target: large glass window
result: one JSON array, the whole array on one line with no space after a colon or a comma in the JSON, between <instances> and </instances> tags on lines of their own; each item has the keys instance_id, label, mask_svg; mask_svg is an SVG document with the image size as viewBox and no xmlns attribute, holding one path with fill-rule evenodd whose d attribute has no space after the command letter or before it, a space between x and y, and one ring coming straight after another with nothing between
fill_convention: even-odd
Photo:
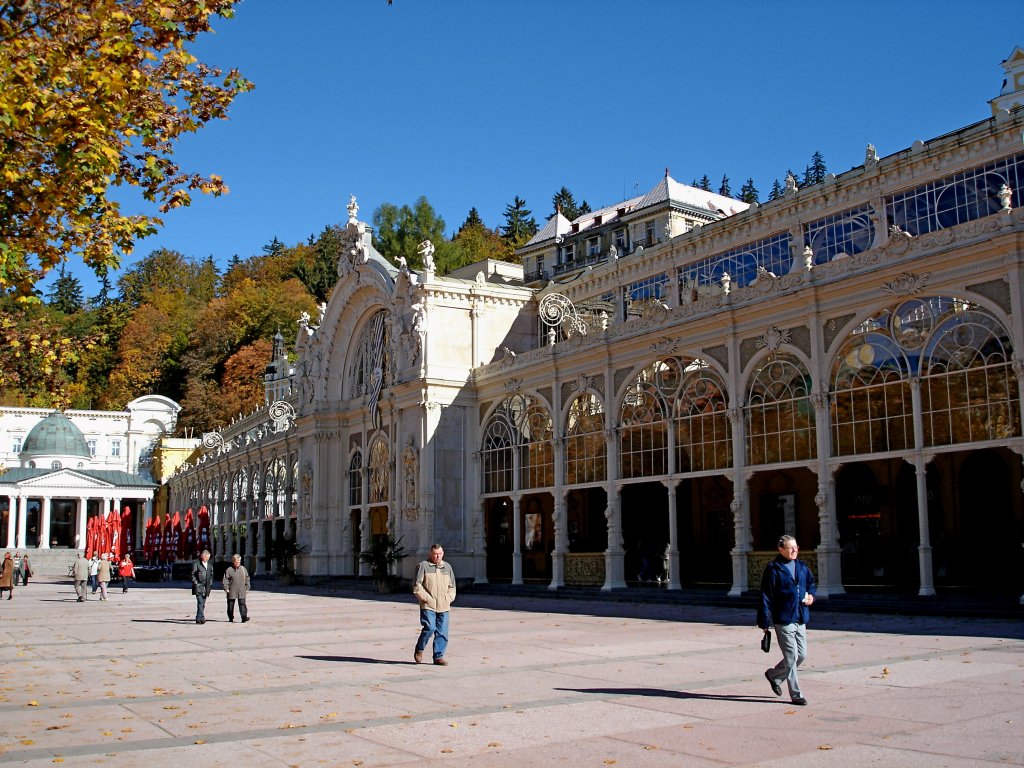
<instances>
[{"instance_id":1,"label":"large glass window","mask_svg":"<svg viewBox=\"0 0 1024 768\"><path fill-rule=\"evenodd\" d=\"M815 457L815 423L813 410L809 401L811 378L799 358L783 353L776 353L766 358L754 373L748 393L745 414L747 437L747 464L754 465L805 460Z\"/></svg>"},{"instance_id":2,"label":"large glass window","mask_svg":"<svg viewBox=\"0 0 1024 768\"><path fill-rule=\"evenodd\" d=\"M489 419L484 431L482 454L484 493L505 493L522 488L550 487L554 485L554 463L552 441L552 420L549 412L542 402L530 395L515 394L505 399ZM518 451L519 483L518 488L513 485Z\"/></svg>"},{"instance_id":3,"label":"large glass window","mask_svg":"<svg viewBox=\"0 0 1024 768\"><path fill-rule=\"evenodd\" d=\"M998 193L1004 184L1012 190L1019 190L1024 182L1024 153L959 173L887 197L886 208L889 223L915 236L977 219L998 212L1002 206Z\"/></svg>"},{"instance_id":4,"label":"large glass window","mask_svg":"<svg viewBox=\"0 0 1024 768\"><path fill-rule=\"evenodd\" d=\"M824 264L841 255L851 256L869 249L874 239L874 225L871 218L872 210L871 206L866 205L846 211L811 222L806 227L805 243L813 250L815 264Z\"/></svg>"},{"instance_id":5,"label":"large glass window","mask_svg":"<svg viewBox=\"0 0 1024 768\"><path fill-rule=\"evenodd\" d=\"M663 370L672 371L676 361L664 362L659 361L643 369L627 390L623 398L620 411L620 471L623 478L647 477L666 474L668 470L667 419L669 408L660 389Z\"/></svg>"},{"instance_id":6,"label":"large glass window","mask_svg":"<svg viewBox=\"0 0 1024 768\"><path fill-rule=\"evenodd\" d=\"M678 374L681 382L676 400L676 426L677 472L693 472L729 468L732 464L732 429L729 419L725 384L704 360L694 359L680 367Z\"/></svg>"},{"instance_id":7,"label":"large glass window","mask_svg":"<svg viewBox=\"0 0 1024 768\"><path fill-rule=\"evenodd\" d=\"M830 411L833 455L842 456L908 449L913 446L912 401L908 377L909 363L903 349L891 335L893 315L888 311L862 324L840 348L833 364Z\"/></svg>"},{"instance_id":8,"label":"large glass window","mask_svg":"<svg viewBox=\"0 0 1024 768\"><path fill-rule=\"evenodd\" d=\"M712 286L716 291L725 273L729 274L732 287L745 287L756 279L758 267L776 275L782 275L789 271L792 260L790 250L790 234L786 231L715 256L708 257L678 268L680 291L680 301L687 303L699 297L705 287Z\"/></svg>"},{"instance_id":9,"label":"large glass window","mask_svg":"<svg viewBox=\"0 0 1024 768\"><path fill-rule=\"evenodd\" d=\"M1012 368L1012 346L1007 332L1000 322L980 308L971 308L954 300L948 306L948 311L936 319L936 328L924 349L922 360L922 404L925 446L933 446L1001 439L1020 435L1020 412L1017 380Z\"/></svg>"},{"instance_id":10,"label":"large glass window","mask_svg":"<svg viewBox=\"0 0 1024 768\"><path fill-rule=\"evenodd\" d=\"M363 328L358 340L354 347L355 353L350 363L348 375L349 381L349 397L359 397L371 393L376 387L387 388L391 385L390 376L390 361L388 357L388 345L385 337L387 310L381 310L374 314Z\"/></svg>"},{"instance_id":11,"label":"large glass window","mask_svg":"<svg viewBox=\"0 0 1024 768\"><path fill-rule=\"evenodd\" d=\"M602 481L606 479L606 447L604 409L603 404L597 396L591 393L585 393L578 396L572 403L568 412L565 449L566 485Z\"/></svg>"}]
</instances>

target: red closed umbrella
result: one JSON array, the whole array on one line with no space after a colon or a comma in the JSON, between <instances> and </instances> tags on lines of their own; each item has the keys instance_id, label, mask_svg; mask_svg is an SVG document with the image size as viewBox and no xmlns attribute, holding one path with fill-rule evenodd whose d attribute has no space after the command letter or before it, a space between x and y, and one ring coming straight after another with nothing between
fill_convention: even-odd
<instances>
[{"instance_id":1,"label":"red closed umbrella","mask_svg":"<svg viewBox=\"0 0 1024 768\"><path fill-rule=\"evenodd\" d=\"M162 527L161 538L161 558L166 561L171 557L171 542L173 534L173 525L171 515L168 513L165 517Z\"/></svg>"},{"instance_id":2,"label":"red closed umbrella","mask_svg":"<svg viewBox=\"0 0 1024 768\"><path fill-rule=\"evenodd\" d=\"M109 529L107 519L101 515L96 518L96 542L95 551L101 555L104 553L109 553Z\"/></svg>"},{"instance_id":3,"label":"red closed umbrella","mask_svg":"<svg viewBox=\"0 0 1024 768\"><path fill-rule=\"evenodd\" d=\"M186 512L183 525L182 548L182 554L188 557L194 559L196 555L196 538L195 523L192 510L190 507Z\"/></svg>"},{"instance_id":4,"label":"red closed umbrella","mask_svg":"<svg viewBox=\"0 0 1024 768\"><path fill-rule=\"evenodd\" d=\"M116 509L110 512L107 521L108 549L106 550L119 562L120 557L121 537L121 520L120 515Z\"/></svg>"},{"instance_id":5,"label":"red closed umbrella","mask_svg":"<svg viewBox=\"0 0 1024 768\"><path fill-rule=\"evenodd\" d=\"M87 558L91 559L93 554L96 550L96 524L98 518L94 516L88 519L87 524L85 548L85 554Z\"/></svg>"},{"instance_id":6,"label":"red closed umbrella","mask_svg":"<svg viewBox=\"0 0 1024 768\"><path fill-rule=\"evenodd\" d=\"M148 560L152 557L153 533L153 519L151 518L145 522L143 540L143 554L145 559Z\"/></svg>"},{"instance_id":7,"label":"red closed umbrella","mask_svg":"<svg viewBox=\"0 0 1024 768\"><path fill-rule=\"evenodd\" d=\"M133 514L130 508L125 506L121 519L121 549L120 556L122 559L125 554L133 555L135 547L134 533Z\"/></svg>"},{"instance_id":8,"label":"red closed umbrella","mask_svg":"<svg viewBox=\"0 0 1024 768\"><path fill-rule=\"evenodd\" d=\"M176 559L182 556L182 545L183 547L182 535L181 518L180 513L176 511L173 517L172 528L171 533L172 537L169 549L170 555Z\"/></svg>"},{"instance_id":9,"label":"red closed umbrella","mask_svg":"<svg viewBox=\"0 0 1024 768\"><path fill-rule=\"evenodd\" d=\"M198 542L199 551L209 549L210 545L210 515L205 505L200 507L198 515L198 529L199 533Z\"/></svg>"}]
</instances>

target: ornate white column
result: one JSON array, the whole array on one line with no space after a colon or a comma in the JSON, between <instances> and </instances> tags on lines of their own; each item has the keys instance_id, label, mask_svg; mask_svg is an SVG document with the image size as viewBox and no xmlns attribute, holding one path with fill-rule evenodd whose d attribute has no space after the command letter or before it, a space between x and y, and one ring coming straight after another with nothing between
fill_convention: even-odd
<instances>
[{"instance_id":1,"label":"ornate white column","mask_svg":"<svg viewBox=\"0 0 1024 768\"><path fill-rule=\"evenodd\" d=\"M622 543L621 504L621 483L609 483L607 494L607 505L605 513L607 528L608 545L605 551L605 582L601 590L606 592L615 589L626 588L625 573L625 553Z\"/></svg>"},{"instance_id":2,"label":"ornate white column","mask_svg":"<svg viewBox=\"0 0 1024 768\"><path fill-rule=\"evenodd\" d=\"M371 535L369 505L365 503L360 511L360 548L361 552L369 552L371 545ZM372 576L371 564L363 561L360 557L359 568L359 576Z\"/></svg>"},{"instance_id":3,"label":"ornate white column","mask_svg":"<svg viewBox=\"0 0 1024 768\"><path fill-rule=\"evenodd\" d=\"M49 549L51 536L50 532L51 522L51 497L48 495L43 497L40 514L39 529L39 539L36 546L40 549Z\"/></svg>"},{"instance_id":4,"label":"ornate white column","mask_svg":"<svg viewBox=\"0 0 1024 768\"><path fill-rule=\"evenodd\" d=\"M521 495L517 493L512 495L512 518L511 522L513 542L512 579L511 583L514 585L523 585L522 536Z\"/></svg>"},{"instance_id":5,"label":"ornate white column","mask_svg":"<svg viewBox=\"0 0 1024 768\"><path fill-rule=\"evenodd\" d=\"M932 459L931 455L925 456L923 452L924 434L920 378L912 377L910 381L912 398L915 450L912 462L915 468L915 472L919 533L919 563L920 581L919 596L930 596L935 594L932 557L932 549L930 545L929 514L927 496L926 471L927 463Z\"/></svg>"},{"instance_id":6,"label":"ornate white column","mask_svg":"<svg viewBox=\"0 0 1024 768\"><path fill-rule=\"evenodd\" d=\"M566 500L568 491L561 488L558 493L554 495L553 522L554 534L554 549L552 553L552 579L548 588L552 590L564 586L564 556L568 549L568 541L566 511Z\"/></svg>"},{"instance_id":7,"label":"ornate white column","mask_svg":"<svg viewBox=\"0 0 1024 768\"><path fill-rule=\"evenodd\" d=\"M844 593L841 570L841 551L839 546L835 504L834 477L828 466L828 458L831 453L831 427L827 395L819 391L811 392L809 400L815 412L817 461L811 468L818 477L818 491L815 497L815 504L818 510L820 543L817 548L817 595L822 598Z\"/></svg>"},{"instance_id":8,"label":"ornate white column","mask_svg":"<svg viewBox=\"0 0 1024 768\"><path fill-rule=\"evenodd\" d=\"M734 546L731 552L733 580L728 596L740 596L749 589L748 566L748 559L752 549L749 497L749 482L753 471L745 469L745 431L740 409L732 407L727 410L727 416L731 422L733 453L733 477L734 499L729 505L733 515L734 537Z\"/></svg>"},{"instance_id":9,"label":"ornate white column","mask_svg":"<svg viewBox=\"0 0 1024 768\"><path fill-rule=\"evenodd\" d=\"M680 479L669 478L661 481L667 490L669 525L669 563L668 586L669 590L677 590L681 588L680 573L677 506L677 489Z\"/></svg>"}]
</instances>

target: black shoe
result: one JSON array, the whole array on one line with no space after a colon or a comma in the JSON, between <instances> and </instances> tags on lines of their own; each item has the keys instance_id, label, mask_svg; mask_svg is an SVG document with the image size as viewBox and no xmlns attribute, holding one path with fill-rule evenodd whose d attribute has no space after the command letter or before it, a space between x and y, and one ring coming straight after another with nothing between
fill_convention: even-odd
<instances>
[{"instance_id":1,"label":"black shoe","mask_svg":"<svg viewBox=\"0 0 1024 768\"><path fill-rule=\"evenodd\" d=\"M77 600L79 602L84 602L85 600L86 599L82 597L78 597Z\"/></svg>"},{"instance_id":2,"label":"black shoe","mask_svg":"<svg viewBox=\"0 0 1024 768\"><path fill-rule=\"evenodd\" d=\"M770 676L770 670L766 670L764 674L769 683L774 694L778 697L782 696L782 691L781 684L775 680Z\"/></svg>"},{"instance_id":3,"label":"black shoe","mask_svg":"<svg viewBox=\"0 0 1024 768\"><path fill-rule=\"evenodd\" d=\"M205 624L205 619L202 620L198 619L196 621L197 624Z\"/></svg>"},{"instance_id":4,"label":"black shoe","mask_svg":"<svg viewBox=\"0 0 1024 768\"><path fill-rule=\"evenodd\" d=\"M234 623L234 619L233 617L229 617L228 621Z\"/></svg>"},{"instance_id":5,"label":"black shoe","mask_svg":"<svg viewBox=\"0 0 1024 768\"><path fill-rule=\"evenodd\" d=\"M241 622L244 623L248 622L250 619L248 616L241 618Z\"/></svg>"},{"instance_id":6,"label":"black shoe","mask_svg":"<svg viewBox=\"0 0 1024 768\"><path fill-rule=\"evenodd\" d=\"M798 706L804 706L808 705L808 701L802 697L793 698L791 704Z\"/></svg>"}]
</instances>

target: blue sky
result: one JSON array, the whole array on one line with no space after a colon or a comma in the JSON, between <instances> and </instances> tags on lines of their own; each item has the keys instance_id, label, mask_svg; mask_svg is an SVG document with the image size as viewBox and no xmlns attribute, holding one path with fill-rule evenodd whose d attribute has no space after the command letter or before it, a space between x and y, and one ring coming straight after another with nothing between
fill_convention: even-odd
<instances>
[{"instance_id":1,"label":"blue sky","mask_svg":"<svg viewBox=\"0 0 1024 768\"><path fill-rule=\"evenodd\" d=\"M1023 1L1013 0L986 14L960 1L697 2L681 0L413 0L272 0L242 0L234 19L223 21L194 48L201 60L224 68L238 67L257 87L237 98L227 119L183 140L176 155L184 170L223 175L232 192L221 198L202 196L189 208L168 213L162 232L142 241L125 265L162 246L224 266L231 257L255 255L275 237L291 246L346 218L348 195L356 194L365 222L380 203L406 204L425 194L452 234L475 206L488 226L497 227L515 194L524 198L540 225L551 213L551 196L563 185L595 209L650 190L667 168L684 184L707 173L715 187L728 174L734 195L749 176L764 199L789 167L802 172L814 151L822 151L829 170L837 174L862 163L868 141L883 156L985 118L1002 82L1001 61L1024 39ZM91 296L96 281L74 260L71 266Z\"/></svg>"}]
</instances>

